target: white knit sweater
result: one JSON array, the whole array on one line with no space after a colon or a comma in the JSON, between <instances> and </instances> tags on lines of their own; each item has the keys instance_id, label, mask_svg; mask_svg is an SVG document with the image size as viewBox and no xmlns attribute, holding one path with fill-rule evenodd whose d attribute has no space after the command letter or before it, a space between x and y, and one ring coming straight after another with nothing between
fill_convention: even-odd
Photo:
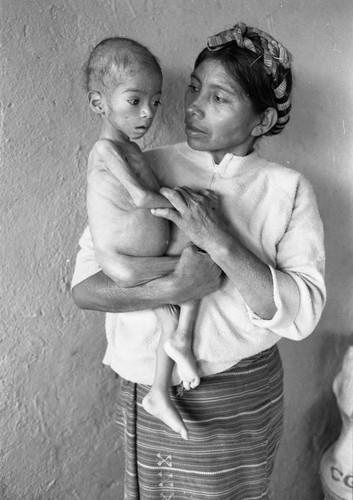
<instances>
[{"instance_id":1,"label":"white knit sweater","mask_svg":"<svg viewBox=\"0 0 353 500\"><path fill-rule=\"evenodd\" d=\"M303 339L313 331L321 315L325 301L323 229L312 188L306 179L297 172L261 158L254 152L243 158L227 153L221 163L216 166L210 153L194 151L185 143L153 150L145 153L158 176L162 186L172 187L186 185L194 189L208 188L216 191L221 197L221 208L229 225L248 248L270 267L273 279L274 296L277 312L271 320L263 320L251 311L232 282L226 278L218 291L202 299L194 330L194 350L201 376L220 372L227 369L241 360L271 347L282 337L297 340ZM125 313L106 313L107 350L103 361L121 376L133 382L152 384L155 365L155 354L160 334L160 325L154 311L138 311ZM88 227L81 239L72 286L100 271L95 259ZM290 294L290 290L286 285L286 274L292 275L299 289L299 301ZM184 236L177 232L169 253L180 251L185 243ZM174 371L172 380L175 384L180 381Z\"/></svg>"}]
</instances>

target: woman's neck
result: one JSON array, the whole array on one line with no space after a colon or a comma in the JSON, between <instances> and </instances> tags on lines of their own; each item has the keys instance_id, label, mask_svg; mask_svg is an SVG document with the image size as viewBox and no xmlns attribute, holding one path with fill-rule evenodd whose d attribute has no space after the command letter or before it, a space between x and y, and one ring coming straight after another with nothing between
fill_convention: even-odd
<instances>
[{"instance_id":1,"label":"woman's neck","mask_svg":"<svg viewBox=\"0 0 353 500\"><path fill-rule=\"evenodd\" d=\"M212 156L215 164L219 165L227 154L231 154L235 156L242 157L244 157L252 153L254 149L252 145L251 148L246 150L240 151L228 151L220 153L218 152L213 152L211 151L210 153Z\"/></svg>"}]
</instances>

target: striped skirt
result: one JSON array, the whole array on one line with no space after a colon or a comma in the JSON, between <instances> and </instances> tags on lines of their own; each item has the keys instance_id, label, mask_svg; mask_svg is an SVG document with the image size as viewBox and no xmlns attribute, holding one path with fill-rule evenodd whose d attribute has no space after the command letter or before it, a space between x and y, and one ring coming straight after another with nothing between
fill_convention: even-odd
<instances>
[{"instance_id":1,"label":"striped skirt","mask_svg":"<svg viewBox=\"0 0 353 500\"><path fill-rule=\"evenodd\" d=\"M282 365L278 350L275 346L268 350L242 361L227 371L202 378L200 386L194 390L181 392L177 387L171 387L171 396L189 431L189 441L185 441L161 422L150 415L143 409L141 402L150 387L122 380L117 415L117 422L123 434L125 453L125 500L185 500L189 499L238 500L266 499L276 451L282 430L283 406L283 378Z\"/></svg>"}]
</instances>

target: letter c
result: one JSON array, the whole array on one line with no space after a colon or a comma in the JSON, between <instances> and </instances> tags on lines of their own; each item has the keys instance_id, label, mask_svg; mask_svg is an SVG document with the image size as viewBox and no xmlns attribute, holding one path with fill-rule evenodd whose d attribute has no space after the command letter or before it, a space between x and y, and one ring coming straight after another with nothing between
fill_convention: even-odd
<instances>
[{"instance_id":1,"label":"letter c","mask_svg":"<svg viewBox=\"0 0 353 500\"><path fill-rule=\"evenodd\" d=\"M352 489L353 489L353 475L348 475L350 476L345 476L344 480L344 484L348 487Z\"/></svg>"}]
</instances>

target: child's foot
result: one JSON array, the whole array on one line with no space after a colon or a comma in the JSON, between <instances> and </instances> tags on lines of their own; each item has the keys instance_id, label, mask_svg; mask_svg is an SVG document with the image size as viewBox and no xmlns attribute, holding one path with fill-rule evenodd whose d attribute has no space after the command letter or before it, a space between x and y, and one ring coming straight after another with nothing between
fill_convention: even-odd
<instances>
[{"instance_id":1,"label":"child's foot","mask_svg":"<svg viewBox=\"0 0 353 500\"><path fill-rule=\"evenodd\" d=\"M196 362L191 350L189 344L185 344L182 340L181 341L176 334L176 338L167 340L164 345L164 348L169 357L174 360L177 365L178 372L183 383L184 388L187 390L196 388L200 383L200 378L197 371Z\"/></svg>"},{"instance_id":2,"label":"child's foot","mask_svg":"<svg viewBox=\"0 0 353 500\"><path fill-rule=\"evenodd\" d=\"M161 391L153 389L144 397L142 404L143 408L149 413L162 421L173 430L180 435L184 440L188 440L188 432L182 419L176 408L173 405L168 395Z\"/></svg>"}]
</instances>

